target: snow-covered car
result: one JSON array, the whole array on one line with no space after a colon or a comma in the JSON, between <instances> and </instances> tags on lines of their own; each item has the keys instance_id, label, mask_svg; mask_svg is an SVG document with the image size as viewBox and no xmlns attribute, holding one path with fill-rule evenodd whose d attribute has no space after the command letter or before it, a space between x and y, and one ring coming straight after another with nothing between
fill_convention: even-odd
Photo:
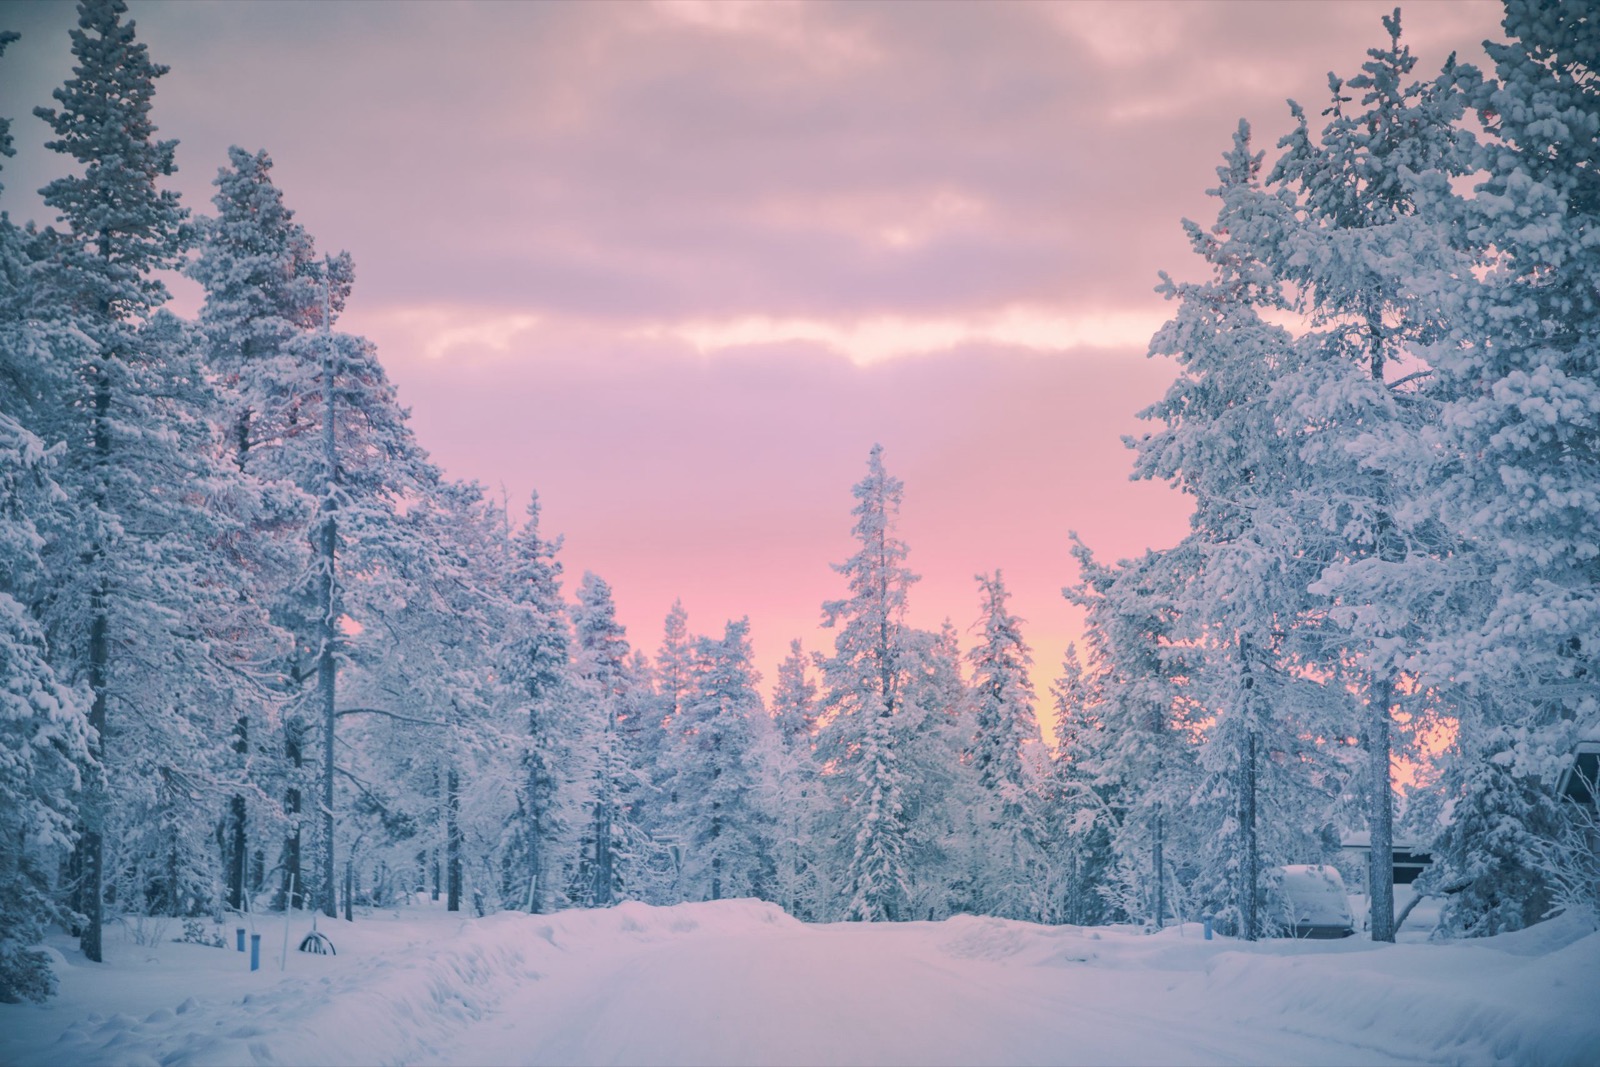
<instances>
[{"instance_id":1,"label":"snow-covered car","mask_svg":"<svg viewBox=\"0 0 1600 1067\"><path fill-rule=\"evenodd\" d=\"M1263 917L1265 930L1271 936L1317 939L1333 939L1351 936L1355 930L1342 877L1336 868L1326 865L1289 865L1270 869L1266 872L1267 892Z\"/></svg>"}]
</instances>

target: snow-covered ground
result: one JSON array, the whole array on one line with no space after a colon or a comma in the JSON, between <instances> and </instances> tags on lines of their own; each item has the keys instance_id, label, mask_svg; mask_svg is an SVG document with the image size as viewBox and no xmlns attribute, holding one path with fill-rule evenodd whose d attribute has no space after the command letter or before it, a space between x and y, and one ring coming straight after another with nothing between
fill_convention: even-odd
<instances>
[{"instance_id":1,"label":"snow-covered ground","mask_svg":"<svg viewBox=\"0 0 1600 1067\"><path fill-rule=\"evenodd\" d=\"M1196 925L1148 936L1130 929L1057 927L963 917L939 923L804 926L768 904L745 900L658 908L635 904L542 917L508 914L466 921L425 904L350 924L323 922L340 954L322 957L293 950L310 921L293 919L285 970L278 969L285 925L263 919L263 970L252 974L238 952L167 941L141 947L129 931L110 941L107 964L91 965L58 940L61 995L45 1005L0 1005L0 1064L521 1064L1446 1063L1593 1064L1600 1056L1600 934L1561 918L1518 934L1456 944L1203 940Z\"/></svg>"}]
</instances>

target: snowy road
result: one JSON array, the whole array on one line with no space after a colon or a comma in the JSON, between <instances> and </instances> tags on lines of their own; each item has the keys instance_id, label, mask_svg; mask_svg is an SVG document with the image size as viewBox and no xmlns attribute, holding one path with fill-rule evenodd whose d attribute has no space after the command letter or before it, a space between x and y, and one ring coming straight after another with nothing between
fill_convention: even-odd
<instances>
[{"instance_id":1,"label":"snowy road","mask_svg":"<svg viewBox=\"0 0 1600 1067\"><path fill-rule=\"evenodd\" d=\"M990 960L956 958L939 949L923 923L911 926L773 927L770 932L690 937L592 957L557 984L531 983L503 1002L497 1014L469 1032L452 1062L460 1064L909 1064L1318 1063L1410 1062L1349 1044L1259 1027L1247 1035L1234 1026L1176 1020L1162 1013L1168 999L1142 982L1117 981L1085 965L1047 973Z\"/></svg>"},{"instance_id":2,"label":"snowy road","mask_svg":"<svg viewBox=\"0 0 1600 1067\"><path fill-rule=\"evenodd\" d=\"M1357 967L1316 977L1326 996L1300 988L1297 1008L1279 1003L1272 991L1295 993L1298 982L1240 980L1242 972L1373 957L1370 945L1273 945L1255 962L1187 930L1147 939L1131 933L1105 941L1097 933L964 918L940 924L802 926L780 917L769 925L749 924L732 933L698 929L576 958L556 982L527 984L466 1035L451 1061L457 1064L1002 1064L1413 1063L1443 1051L1373 1027L1372 1013L1319 1013L1321 1003L1361 1003L1338 988L1372 981Z\"/></svg>"},{"instance_id":3,"label":"snowy road","mask_svg":"<svg viewBox=\"0 0 1600 1067\"><path fill-rule=\"evenodd\" d=\"M193 945L113 943L105 965L88 964L61 940L61 995L46 1005L0 1005L0 1065L64 1064L523 1064L1343 1064L1418 1063L1593 1064L1600 1037L1593 976L1600 971L1600 936L1585 924L1560 919L1521 933L1470 943L1376 946L1366 942L1206 942L1194 926L1148 936L1132 929L1053 927L962 917L939 923L803 926L767 903L729 901L658 908L638 904L536 917L508 913L471 921L423 904L328 927L340 949L337 957L289 953L252 974L241 954ZM294 930L265 923L275 949Z\"/></svg>"}]
</instances>

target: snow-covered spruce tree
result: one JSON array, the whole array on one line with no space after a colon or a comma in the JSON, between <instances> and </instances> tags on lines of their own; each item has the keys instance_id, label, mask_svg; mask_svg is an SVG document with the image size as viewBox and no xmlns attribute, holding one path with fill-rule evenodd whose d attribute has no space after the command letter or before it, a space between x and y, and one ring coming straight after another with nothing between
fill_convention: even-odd
<instances>
[{"instance_id":1,"label":"snow-covered spruce tree","mask_svg":"<svg viewBox=\"0 0 1600 1067\"><path fill-rule=\"evenodd\" d=\"M1293 194L1297 215L1276 246L1271 266L1298 294L1296 309L1310 319L1289 386L1297 395L1299 456L1311 473L1305 490L1333 550L1312 591L1331 598L1329 643L1339 650L1327 659L1362 696L1367 709L1361 731L1368 767L1366 789L1372 845L1371 930L1374 940L1394 940L1392 864L1394 714L1417 688L1404 673L1421 640L1418 625L1442 598L1437 563L1454 550L1450 534L1411 506L1415 474L1431 462L1421 429L1432 411L1421 397L1427 377L1416 356L1444 330L1435 301L1419 296L1417 282L1451 244L1436 231L1437 222L1418 210L1415 175L1433 174L1445 181L1468 171L1472 141L1458 122L1465 104L1460 85L1471 76L1450 62L1434 81L1414 81L1415 58L1400 41L1399 12L1384 19L1388 46L1370 50L1361 74L1346 81L1330 75L1332 98L1320 136L1313 136L1303 110L1291 104L1297 122L1268 181ZM1354 111L1346 89L1361 93Z\"/></svg>"},{"instance_id":2,"label":"snow-covered spruce tree","mask_svg":"<svg viewBox=\"0 0 1600 1067\"><path fill-rule=\"evenodd\" d=\"M477 912L498 901L498 876L493 874L503 827L515 812L518 777L510 732L502 727L483 653L506 628L506 604L498 588L503 562L499 553L497 516L478 485L441 479L423 486L402 517L397 515L388 559L398 597L369 606L366 625L384 632L382 644L355 646L338 717L355 719L348 728L352 766L339 775L347 785L366 780L340 808L347 812L355 800L386 797L387 811L418 831L395 846L408 852L426 851L437 867L447 910L460 911L469 893ZM343 833L347 869L353 874L356 838L364 828L349 827ZM369 850L387 843L380 839L362 842Z\"/></svg>"},{"instance_id":3,"label":"snow-covered spruce tree","mask_svg":"<svg viewBox=\"0 0 1600 1067\"><path fill-rule=\"evenodd\" d=\"M1435 845L1435 864L1425 872L1423 887L1445 898L1440 930L1456 936L1486 936L1521 929L1547 916L1554 902L1553 889L1543 858L1544 844L1560 838L1564 801L1534 775L1518 775L1512 754L1516 744L1503 728L1480 729L1474 740L1481 753L1463 757L1451 776L1453 803Z\"/></svg>"},{"instance_id":4,"label":"snow-covered spruce tree","mask_svg":"<svg viewBox=\"0 0 1600 1067\"><path fill-rule=\"evenodd\" d=\"M530 500L524 523L514 535L505 583L510 604L506 629L497 651L498 676L508 704L522 720L526 738L522 761L522 784L505 871L503 893L508 904L537 914L550 910L557 895L558 851L571 830L571 797L574 732L570 629L561 593L560 538L545 539L540 532L540 506L536 493Z\"/></svg>"},{"instance_id":5,"label":"snow-covered spruce tree","mask_svg":"<svg viewBox=\"0 0 1600 1067\"><path fill-rule=\"evenodd\" d=\"M909 879L908 915L932 921L973 906L967 889L975 882L962 874L971 870L975 851L980 845L972 831L975 824L975 777L962 755L974 732L971 696L962 675L958 633L948 618L937 632L907 627L903 634L901 705L895 723L897 761L903 780L904 857Z\"/></svg>"},{"instance_id":6,"label":"snow-covered spruce tree","mask_svg":"<svg viewBox=\"0 0 1600 1067\"><path fill-rule=\"evenodd\" d=\"M45 955L35 949L49 920L64 917L55 894L56 872L72 846L80 768L87 758L87 695L62 683L50 661L45 633L33 610L43 590L45 576L40 552L52 520L67 502L50 472L60 450L51 450L7 412L26 408L9 402L34 371L23 364L47 358L48 346L30 325L27 304L34 264L26 249L23 235L5 214L0 214L0 391L0 537L0 711L0 1003L43 999L54 991L55 980ZM0 117L0 158L14 155L9 118ZM0 32L0 56L18 35Z\"/></svg>"},{"instance_id":7,"label":"snow-covered spruce tree","mask_svg":"<svg viewBox=\"0 0 1600 1067\"><path fill-rule=\"evenodd\" d=\"M59 505L60 491L48 474L49 457L40 440L0 412L0 678L5 679L0 691L0 1002L43 999L54 991L55 980L45 955L35 949L48 920L65 917L54 895L55 873L72 844L80 766L87 758L86 695L61 683L49 661L44 631L28 606L41 579L40 534L32 516ZM0 231L0 256L13 236ZM11 230L10 221L0 216L0 230Z\"/></svg>"},{"instance_id":8,"label":"snow-covered spruce tree","mask_svg":"<svg viewBox=\"0 0 1600 1067\"><path fill-rule=\"evenodd\" d=\"M1600 262L1593 243L1600 217L1596 167L1600 159L1600 25L1585 3L1507 0L1503 22L1508 41L1486 43L1495 77L1461 80L1486 134L1472 159L1482 179L1469 197L1436 180L1427 206L1451 222L1463 241L1488 250L1478 270L1441 264L1428 275L1429 294L1440 301L1450 328L1427 352L1443 404L1436 435L1440 452L1455 461L1436 479L1432 510L1485 555L1482 612L1460 613L1462 625L1442 629L1431 649L1437 671L1475 690L1474 712L1463 715L1457 760L1446 776L1451 823L1441 844L1440 881L1457 891L1447 897L1445 925L1464 932L1493 932L1539 918L1537 907L1520 911L1515 900L1548 899L1540 855L1561 832L1535 798L1553 784L1582 732L1600 722L1600 685L1594 650L1600 647L1600 334ZM1483 853L1464 836L1464 826L1492 826Z\"/></svg>"},{"instance_id":9,"label":"snow-covered spruce tree","mask_svg":"<svg viewBox=\"0 0 1600 1067\"><path fill-rule=\"evenodd\" d=\"M1302 620L1326 604L1306 591L1318 575L1309 562L1324 555L1300 490L1311 477L1284 430L1298 424L1293 407L1301 398L1283 387L1295 359L1295 339L1262 315L1288 308L1279 275L1266 263L1290 218L1287 196L1265 192L1258 181L1262 156L1251 151L1248 125L1241 122L1210 195L1220 201L1217 221L1209 230L1185 220L1191 246L1211 268L1208 280L1182 285L1163 275L1162 293L1179 304L1174 316L1152 340L1151 354L1174 358L1181 370L1164 398L1140 414L1163 428L1127 442L1136 450L1135 476L1167 480L1195 500L1185 552L1194 562L1175 603L1181 640L1193 649L1191 685L1210 713L1198 757L1206 773L1196 812L1223 803L1198 872L1199 888L1230 927L1253 940L1262 865L1318 860L1303 822L1321 826L1330 820L1328 797L1319 804L1311 792L1316 761L1307 757L1302 739L1338 735L1341 728L1305 721L1305 713L1328 702L1287 699L1290 687L1315 688L1307 678L1321 663L1306 663ZM1262 833L1267 828L1287 851L1263 851ZM1268 753L1295 754L1295 759L1267 760Z\"/></svg>"},{"instance_id":10,"label":"snow-covered spruce tree","mask_svg":"<svg viewBox=\"0 0 1600 1067\"><path fill-rule=\"evenodd\" d=\"M628 680L619 715L619 734L623 751L627 753L632 772L632 792L628 804L630 822L640 847L635 866L633 898L654 904L677 902L674 889L676 874L671 848L656 837L667 821L667 792L660 783L671 774L664 766L672 739L659 719L662 703L653 661L642 649L633 649L626 664L625 674Z\"/></svg>"},{"instance_id":11,"label":"snow-covered spruce tree","mask_svg":"<svg viewBox=\"0 0 1600 1067\"><path fill-rule=\"evenodd\" d=\"M1043 822L1046 828L1043 844L1047 865L1044 893L1047 900L1045 921L1083 925L1095 925L1109 918L1101 888L1108 881L1112 865L1113 805L1116 799L1114 778L1101 779L1097 770L1104 765L1099 756L1106 739L1096 713L1097 696L1073 644L1064 653L1061 676L1052 684L1053 726L1057 746L1042 788Z\"/></svg>"},{"instance_id":12,"label":"snow-covered spruce tree","mask_svg":"<svg viewBox=\"0 0 1600 1067\"><path fill-rule=\"evenodd\" d=\"M209 366L224 401L218 415L224 452L240 474L240 511L248 533L236 546L253 581L249 599L267 611L274 627L287 632L289 647L279 654L269 683L277 700L240 700L234 747L244 787L231 798L224 842L228 902L238 909L264 872L250 871L251 833L284 836L284 899L291 878L299 891L306 883L299 861L299 836L292 815L302 807L297 767L303 762L304 715L283 713L299 688L297 646L309 645L315 610L303 581L310 568L311 545L304 533L314 507L305 475L312 423L302 413L317 392L316 366L295 343L321 324L324 287L311 237L292 218L270 176L271 158L234 147L214 182L216 217L199 219L199 252L187 272L206 289L199 318ZM340 259L339 280L329 295L332 309L342 308L348 290L348 259Z\"/></svg>"},{"instance_id":13,"label":"snow-covered spruce tree","mask_svg":"<svg viewBox=\"0 0 1600 1067\"><path fill-rule=\"evenodd\" d=\"M219 445L239 474L229 506L247 533L230 545L251 581L248 600L268 615L251 665L258 682L237 692L236 774L243 786L231 799L223 844L228 906L241 909L254 882L249 862L263 832L285 833L283 705L294 695L294 635L310 633L309 606L295 588L309 566L310 545L303 535L314 503L284 460L298 446L300 410L315 391L314 368L292 344L321 323L324 293L319 260L310 237L293 219L271 177L271 158L234 147L214 182L216 216L198 219L199 255L188 264L188 274L203 285L207 296L199 315L210 370L222 396ZM335 260L335 283L329 296L332 310L342 309L349 287L349 258Z\"/></svg>"},{"instance_id":14,"label":"snow-covered spruce tree","mask_svg":"<svg viewBox=\"0 0 1600 1067\"><path fill-rule=\"evenodd\" d=\"M1085 761L1081 772L1114 800L1105 816L1111 821L1116 868L1104 889L1109 904L1135 920L1162 927L1168 915L1179 911L1174 873L1177 852L1192 852L1194 827L1172 816L1174 811L1186 809L1197 779L1191 717L1195 709L1183 683L1192 673L1188 650L1172 640L1183 575L1195 562L1179 550L1153 551L1110 567L1097 561L1075 534L1073 552L1081 570L1078 583L1063 590L1065 597L1086 610L1090 670L1100 697L1097 709L1103 743L1092 761Z\"/></svg>"},{"instance_id":15,"label":"snow-covered spruce tree","mask_svg":"<svg viewBox=\"0 0 1600 1067\"><path fill-rule=\"evenodd\" d=\"M827 766L826 783L832 801L835 838L843 852L838 879L844 917L857 921L905 920L910 878L906 860L905 781L900 762L896 716L902 712L906 663L904 615L907 589L918 577L903 565L908 551L893 531L904 483L885 472L880 444L869 453L868 475L854 487L856 522L852 531L861 547L855 556L833 568L847 579L849 596L823 604L824 625L837 630L834 655L823 660L823 726L819 736L819 756Z\"/></svg>"},{"instance_id":16,"label":"snow-covered spruce tree","mask_svg":"<svg viewBox=\"0 0 1600 1067\"><path fill-rule=\"evenodd\" d=\"M610 586L593 572L586 572L579 584L576 603L570 606L575 640L575 669L581 686L581 747L591 754L591 769L586 787L586 825L582 828L578 857L571 873L569 893L576 904L603 907L638 896L641 867L647 842L632 817L632 801L643 784L619 726L627 712L633 680L629 667L630 651L623 626L617 620Z\"/></svg>"},{"instance_id":17,"label":"snow-covered spruce tree","mask_svg":"<svg viewBox=\"0 0 1600 1067\"><path fill-rule=\"evenodd\" d=\"M294 635L295 654L284 672L292 691L282 722L285 808L290 827L282 855L280 902L298 903L310 888L324 911L333 914L337 879L333 846L337 675L347 642L343 620L383 606L408 537L394 521L402 500L425 490L434 478L369 342L331 329L352 285L353 267L348 255L315 258L311 239L294 221L270 179L270 159L234 149L218 178L217 217L204 223L205 244L192 272L208 288L202 323L220 380L229 390L230 403L225 416L231 459L261 490L256 542L262 582L273 620ZM313 743L319 804L318 868L309 872L303 861L302 823ZM361 575L360 583L343 582L340 573ZM304 689L315 678L314 696Z\"/></svg>"},{"instance_id":18,"label":"snow-covered spruce tree","mask_svg":"<svg viewBox=\"0 0 1600 1067\"><path fill-rule=\"evenodd\" d=\"M751 661L748 620L729 621L722 639L702 637L696 641L690 688L674 732L673 762L676 793L671 822L684 850L679 893L686 899L710 900L763 894L770 879L769 835L766 816L759 803L758 731L765 727L765 710L756 687L760 678Z\"/></svg>"},{"instance_id":19,"label":"snow-covered spruce tree","mask_svg":"<svg viewBox=\"0 0 1600 1067\"><path fill-rule=\"evenodd\" d=\"M774 899L791 915L812 921L820 914L827 887L819 882L824 869L817 856L816 826L822 799L819 769L813 757L813 740L817 726L818 692L808 670L812 660L797 638L791 642L789 655L779 664L771 707L772 727L758 734L763 771L759 781L772 835Z\"/></svg>"},{"instance_id":20,"label":"snow-covered spruce tree","mask_svg":"<svg viewBox=\"0 0 1600 1067\"><path fill-rule=\"evenodd\" d=\"M669 887L675 881L682 848L674 859L673 847L678 844L672 814L679 799L677 750L679 745L682 713L689 695L694 663L694 641L689 632L687 613L680 600L674 601L663 623L663 638L652 667L653 685L636 731L643 765L648 780L650 800L645 827L661 849L655 862L663 868L662 880L669 885L666 896L676 899L676 890Z\"/></svg>"},{"instance_id":21,"label":"snow-covered spruce tree","mask_svg":"<svg viewBox=\"0 0 1600 1067\"><path fill-rule=\"evenodd\" d=\"M311 546L310 564L295 589L305 610L305 628L296 627L296 662L292 678L302 686L285 715L285 742L290 784L288 812L298 829L289 838L281 867L285 891L293 881L296 896L313 901L325 914L334 915L338 880L335 841L338 813L338 675L341 665L381 649L387 636L379 620L400 608L409 592L402 564L415 550L414 537L397 518L413 500L423 498L438 476L417 443L370 341L331 329L331 303L325 289L324 327L291 342L297 358L315 367L316 390L300 410L304 432L278 454L295 483L317 501L303 534ZM301 789L317 792L313 868L301 853L305 818ZM325 276L338 274L338 261L324 261Z\"/></svg>"},{"instance_id":22,"label":"snow-covered spruce tree","mask_svg":"<svg viewBox=\"0 0 1600 1067\"><path fill-rule=\"evenodd\" d=\"M47 561L57 581L48 601L51 642L91 692L92 755L81 804L82 830L75 862L76 907L84 916L82 943L86 956L99 960L107 880L118 881L120 906L182 913L213 903L216 871L206 826L217 813L223 760L212 741L234 725L222 710L236 682L230 656L215 656L210 642L228 628L214 613L243 587L234 562L210 549L224 542L229 515L208 503L229 490L206 422L215 405L191 332L160 308L168 297L157 272L176 266L189 238L184 209L158 182L174 172L174 142L155 140L150 114L155 79L166 70L150 60L119 0L84 0L72 32L73 76L53 94L59 107L36 109L56 136L47 146L81 164L81 173L52 181L40 193L67 228L52 245L46 285L52 290L38 305L63 327L55 357L74 367L74 395L35 431L66 444L59 478L75 505L71 523L51 545Z\"/></svg>"},{"instance_id":23,"label":"snow-covered spruce tree","mask_svg":"<svg viewBox=\"0 0 1600 1067\"><path fill-rule=\"evenodd\" d=\"M1009 597L1000 572L977 577L982 597L982 641L969 652L975 719L967 755L977 782L977 855L984 857L975 899L982 913L1013 919L1037 920L1045 910L1036 787L1024 764L1023 745L1040 742L1038 724L1034 714L1030 650L1020 632L1021 621L1006 608Z\"/></svg>"}]
</instances>

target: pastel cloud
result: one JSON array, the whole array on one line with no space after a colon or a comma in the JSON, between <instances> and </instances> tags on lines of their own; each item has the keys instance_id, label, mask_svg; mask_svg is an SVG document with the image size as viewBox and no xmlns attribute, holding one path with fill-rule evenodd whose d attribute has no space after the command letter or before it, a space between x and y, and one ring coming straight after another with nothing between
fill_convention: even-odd
<instances>
[{"instance_id":1,"label":"pastel cloud","mask_svg":"<svg viewBox=\"0 0 1600 1067\"><path fill-rule=\"evenodd\" d=\"M355 254L359 279L346 324L376 340L425 441L452 474L543 496L552 529L566 532L573 569L594 566L612 581L637 644L651 646L672 596L683 595L699 628L749 612L767 672L790 635L814 632L819 602L839 592L827 564L848 555L849 491L874 440L907 485L905 534L924 579L912 596L919 622L971 621L976 570L1005 567L1048 676L1078 621L1057 593L1071 577L1064 537L1075 526L1106 555L1128 555L1182 533L1184 502L1159 487L1129 484L1120 440L1171 373L1141 354L1167 309L1152 291L1158 269L1193 273L1178 219L1210 214L1204 191L1239 116L1251 118L1265 149L1287 128L1285 96L1320 110L1329 69L1356 70L1392 3L981 3L337 4L134 1L140 35L173 72L159 84L155 115L163 136L180 137L178 189L198 209L229 143L269 149L288 200L323 247ZM70 4L10 3L0 22L25 34L0 64L0 92L19 138L0 203L18 217L46 218L30 192L60 170L28 110L67 75ZM1411 6L1405 26L1425 70L1497 33L1499 5L1486 1Z\"/></svg>"}]
</instances>

